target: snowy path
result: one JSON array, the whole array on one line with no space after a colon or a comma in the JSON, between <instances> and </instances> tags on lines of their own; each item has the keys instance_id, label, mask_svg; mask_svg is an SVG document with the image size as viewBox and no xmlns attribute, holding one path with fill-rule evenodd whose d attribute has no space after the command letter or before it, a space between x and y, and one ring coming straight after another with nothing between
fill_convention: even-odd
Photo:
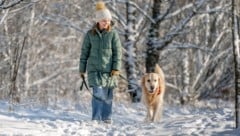
<instances>
[{"instance_id":1,"label":"snowy path","mask_svg":"<svg viewBox=\"0 0 240 136\"><path fill-rule=\"evenodd\" d=\"M0 136L17 135L39 135L43 136L60 135L65 135L69 136L76 135L76 136L83 135L93 135L97 136L102 135L112 136L145 135L158 135L162 136L171 135L177 136L184 135L237 135L237 131L234 131L234 121L233 110L229 108L225 108L214 110L199 108L187 108L167 106L165 108L163 117L161 122L157 123L144 123L143 121L146 112L142 104L118 104L114 105L113 122L111 125L107 124L92 122L90 119L90 108L86 109L82 107L78 108L78 110L68 110L70 111L45 109L26 110L26 108L18 108L13 112L7 112L7 103L1 103L0 118Z\"/></svg>"}]
</instances>

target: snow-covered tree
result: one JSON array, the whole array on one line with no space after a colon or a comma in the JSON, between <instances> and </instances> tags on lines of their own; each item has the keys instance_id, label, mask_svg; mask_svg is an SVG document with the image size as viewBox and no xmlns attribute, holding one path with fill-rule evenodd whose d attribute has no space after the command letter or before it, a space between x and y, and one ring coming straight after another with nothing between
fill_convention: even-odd
<instances>
[{"instance_id":1,"label":"snow-covered tree","mask_svg":"<svg viewBox=\"0 0 240 136\"><path fill-rule=\"evenodd\" d=\"M239 27L240 19L240 1L236 0L232 0L232 35L233 49L234 59L235 77L235 106L236 124L236 128L240 128L240 93L240 46L240 25Z\"/></svg>"},{"instance_id":2,"label":"snow-covered tree","mask_svg":"<svg viewBox=\"0 0 240 136\"><path fill-rule=\"evenodd\" d=\"M132 96L132 101L138 101L136 100L135 100L138 93L139 86L137 80L137 73L136 60L137 62L136 55L136 47L135 45L137 33L136 26L136 10L137 10L129 0L127 1L126 2L126 21L125 38L126 38L125 45L124 45L127 52L126 55L126 59L125 66L128 82L128 88L131 98Z\"/></svg>"},{"instance_id":3,"label":"snow-covered tree","mask_svg":"<svg viewBox=\"0 0 240 136\"><path fill-rule=\"evenodd\" d=\"M119 1L118 1L120 4L126 6L123 8L126 8L125 12L121 12L121 7L117 7L116 2L117 1L112 1L112 2L114 6L110 6L109 8L111 8L117 17L116 19L119 23L124 28L124 32L120 30L119 31L123 33L125 39L123 43L124 47L124 68L125 68L128 85L128 89L127 89L133 102L137 102L140 100L141 94L141 90L140 86L139 81L138 81L141 76L139 74L141 70L141 67L139 67L139 59L141 55L136 55L140 52L136 50L138 50L139 46L137 44L140 36L142 36L142 32L145 30L144 25L148 20L146 16L147 16L147 8L148 10L150 4L148 3L144 4L140 4L146 1L128 0L123 2Z\"/></svg>"}]
</instances>

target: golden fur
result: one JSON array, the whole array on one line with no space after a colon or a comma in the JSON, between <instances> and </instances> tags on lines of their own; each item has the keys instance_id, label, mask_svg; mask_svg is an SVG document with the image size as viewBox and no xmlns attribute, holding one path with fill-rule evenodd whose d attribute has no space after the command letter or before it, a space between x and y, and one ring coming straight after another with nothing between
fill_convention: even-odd
<instances>
[{"instance_id":1,"label":"golden fur","mask_svg":"<svg viewBox=\"0 0 240 136\"><path fill-rule=\"evenodd\" d=\"M165 91L165 81L164 74L159 65L157 64L155 67L155 72L153 73L149 73L145 74L142 78L142 100L145 105L146 105L147 111L146 121L149 122L154 122L159 121L161 116L163 104L163 99Z\"/></svg>"}]
</instances>

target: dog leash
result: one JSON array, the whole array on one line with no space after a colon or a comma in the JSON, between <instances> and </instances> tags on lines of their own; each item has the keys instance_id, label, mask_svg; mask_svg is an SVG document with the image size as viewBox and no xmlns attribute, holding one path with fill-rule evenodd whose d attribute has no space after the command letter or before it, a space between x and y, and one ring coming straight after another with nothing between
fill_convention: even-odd
<instances>
[{"instance_id":1,"label":"dog leash","mask_svg":"<svg viewBox=\"0 0 240 136\"><path fill-rule=\"evenodd\" d=\"M88 91L89 89L86 82L85 77L81 75L82 81L82 83L80 87L80 91L82 91L83 87L84 84L86 88Z\"/></svg>"},{"instance_id":2,"label":"dog leash","mask_svg":"<svg viewBox=\"0 0 240 136\"><path fill-rule=\"evenodd\" d=\"M93 97L101 101L106 101L94 95L90 90L86 82L86 80L84 76L81 76L82 80L82 83L80 87L80 91L82 91L84 85L88 91L92 96ZM119 77L128 82L127 78L120 74L119 73ZM139 87L139 85L134 83L127 83L130 84L134 85L138 87Z\"/></svg>"},{"instance_id":3,"label":"dog leash","mask_svg":"<svg viewBox=\"0 0 240 136\"><path fill-rule=\"evenodd\" d=\"M83 81L80 87L80 90L82 90L83 86L84 84L86 88L88 90L90 89L88 87L84 76L81 76L83 80ZM119 73L119 77L128 82L127 78L120 74ZM132 84L138 86L138 84L133 83L129 83L127 84Z\"/></svg>"},{"instance_id":4,"label":"dog leash","mask_svg":"<svg viewBox=\"0 0 240 136\"><path fill-rule=\"evenodd\" d=\"M90 90L87 84L84 76L81 76L82 80L82 83L80 87L80 91L82 91L84 85L88 91L92 96L93 97L96 99L100 100L98 101L102 101L106 102L106 100L104 100L94 95Z\"/></svg>"},{"instance_id":5,"label":"dog leash","mask_svg":"<svg viewBox=\"0 0 240 136\"><path fill-rule=\"evenodd\" d=\"M128 82L128 79L122 75L120 74L119 73L119 77ZM127 83L130 84L134 85L138 87L139 85L135 83Z\"/></svg>"},{"instance_id":6,"label":"dog leash","mask_svg":"<svg viewBox=\"0 0 240 136\"><path fill-rule=\"evenodd\" d=\"M139 85L135 83L129 83L127 77L126 79L123 75L119 74L119 77L126 81L128 84L128 85L131 84L135 86L137 88L132 91L129 91L130 94L133 99L134 97L134 100L132 101L139 102L140 100L139 98L139 101L137 97L135 100L135 96L139 95L138 94L137 91L138 90L142 91L141 90L141 89L140 85ZM137 90L136 90L136 89L137 89Z\"/></svg>"}]
</instances>

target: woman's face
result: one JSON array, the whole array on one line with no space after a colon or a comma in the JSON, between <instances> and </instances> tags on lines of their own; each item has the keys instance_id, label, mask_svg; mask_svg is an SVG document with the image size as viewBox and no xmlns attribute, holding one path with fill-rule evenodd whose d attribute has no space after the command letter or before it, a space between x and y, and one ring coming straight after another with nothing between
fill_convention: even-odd
<instances>
[{"instance_id":1,"label":"woman's face","mask_svg":"<svg viewBox=\"0 0 240 136\"><path fill-rule=\"evenodd\" d=\"M98 22L99 24L99 26L100 30L105 29L107 29L109 26L111 22L111 20L109 19L104 19Z\"/></svg>"}]
</instances>

